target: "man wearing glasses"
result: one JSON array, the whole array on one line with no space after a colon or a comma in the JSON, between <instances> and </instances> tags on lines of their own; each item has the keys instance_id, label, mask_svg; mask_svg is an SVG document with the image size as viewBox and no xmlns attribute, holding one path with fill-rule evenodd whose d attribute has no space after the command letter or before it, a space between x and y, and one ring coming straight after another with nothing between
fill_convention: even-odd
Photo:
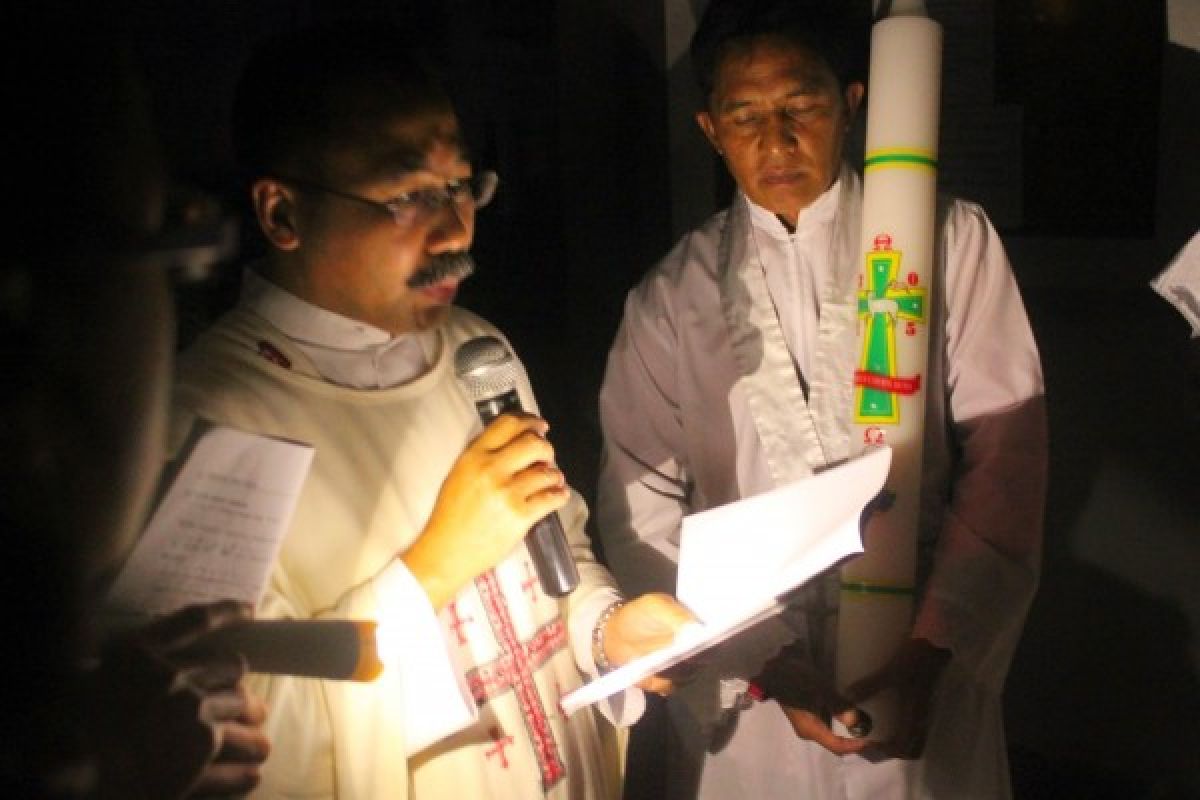
<instances>
[{"instance_id":1,"label":"man wearing glasses","mask_svg":"<svg viewBox=\"0 0 1200 800\"><path fill-rule=\"evenodd\" d=\"M610 575L594 561L583 527L585 509L555 466L545 422L530 414L504 414L478 434L478 414L456 380L451 362L463 341L500 332L483 320L452 305L458 286L474 269L469 253L477 210L489 197L496 179L472 172L449 98L385 31L343 27L279 37L255 54L242 77L234 109L234 139L269 255L248 270L240 302L185 353L177 388L178 434L198 415L238 428L309 442L315 449L314 463L258 613L263 617L373 618L396 639L382 677L367 685L273 676L255 684L270 708L267 726L274 747L258 795L316 798L599 798L619 795L612 723L626 724L640 715L642 696L630 691L603 710L611 723L589 709L567 718L559 710L559 698L599 671L666 643L688 615L669 598L653 594L622 605ZM522 539L537 519L558 510L581 578L578 588L561 600L541 592ZM523 370L517 385L525 408L535 408ZM652 677L644 687L663 692L670 684Z\"/></svg>"}]
</instances>

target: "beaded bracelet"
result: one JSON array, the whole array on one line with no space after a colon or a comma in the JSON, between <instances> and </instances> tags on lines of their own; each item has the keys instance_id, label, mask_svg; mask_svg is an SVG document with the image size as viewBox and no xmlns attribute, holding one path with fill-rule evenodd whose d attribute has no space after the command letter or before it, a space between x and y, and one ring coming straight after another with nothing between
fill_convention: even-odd
<instances>
[{"instance_id":1,"label":"beaded bracelet","mask_svg":"<svg viewBox=\"0 0 1200 800\"><path fill-rule=\"evenodd\" d=\"M593 659L598 669L601 674L609 672L613 667L608 660L604 650L604 630L611 617L624 605L624 601L618 600L609 605L600 615L592 632L592 645Z\"/></svg>"}]
</instances>

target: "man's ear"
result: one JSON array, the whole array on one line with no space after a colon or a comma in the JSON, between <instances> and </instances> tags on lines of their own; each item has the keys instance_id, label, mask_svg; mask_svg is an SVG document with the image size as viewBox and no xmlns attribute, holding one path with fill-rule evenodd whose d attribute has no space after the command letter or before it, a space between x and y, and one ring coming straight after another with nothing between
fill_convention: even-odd
<instances>
[{"instance_id":1,"label":"man's ear","mask_svg":"<svg viewBox=\"0 0 1200 800\"><path fill-rule=\"evenodd\" d=\"M253 183L251 190L251 198L257 220L265 236L274 247L286 251L294 250L300 243L299 229L297 224L295 194L293 189L278 181L270 178L261 178Z\"/></svg>"},{"instance_id":2,"label":"man's ear","mask_svg":"<svg viewBox=\"0 0 1200 800\"><path fill-rule=\"evenodd\" d=\"M847 83L844 93L847 120L847 124L851 125L855 119L863 98L865 91L865 87L863 83L858 81Z\"/></svg>"},{"instance_id":3,"label":"man's ear","mask_svg":"<svg viewBox=\"0 0 1200 800\"><path fill-rule=\"evenodd\" d=\"M724 152L717 137L711 115L707 110L696 113L695 118L697 123L710 143L719 155L724 156Z\"/></svg>"}]
</instances>

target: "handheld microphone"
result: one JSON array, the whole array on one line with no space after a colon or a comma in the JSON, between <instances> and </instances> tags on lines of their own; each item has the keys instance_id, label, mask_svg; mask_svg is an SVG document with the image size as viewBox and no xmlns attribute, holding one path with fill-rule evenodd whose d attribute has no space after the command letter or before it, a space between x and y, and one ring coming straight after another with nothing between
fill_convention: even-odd
<instances>
[{"instance_id":1,"label":"handheld microphone","mask_svg":"<svg viewBox=\"0 0 1200 800\"><path fill-rule=\"evenodd\" d=\"M512 355L504 344L494 336L481 336L463 343L457 351L455 361L456 374L473 401L485 426L504 412L522 410L517 390L517 367ZM578 585L579 576L557 513L551 513L536 523L526 536L526 543L543 591L552 598L566 596Z\"/></svg>"},{"instance_id":2,"label":"handheld microphone","mask_svg":"<svg viewBox=\"0 0 1200 800\"><path fill-rule=\"evenodd\" d=\"M218 629L202 637L197 644L202 648L213 647L239 653L245 658L249 672L281 674L330 680L371 681L379 675L383 668L376 642L376 625L373 621L336 619L265 619L242 622Z\"/></svg>"}]
</instances>

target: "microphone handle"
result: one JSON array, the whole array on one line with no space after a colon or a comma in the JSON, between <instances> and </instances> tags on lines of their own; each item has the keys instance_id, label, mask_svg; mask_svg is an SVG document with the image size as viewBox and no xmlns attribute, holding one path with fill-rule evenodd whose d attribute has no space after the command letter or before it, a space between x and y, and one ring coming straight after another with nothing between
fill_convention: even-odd
<instances>
[{"instance_id":1,"label":"microphone handle","mask_svg":"<svg viewBox=\"0 0 1200 800\"><path fill-rule=\"evenodd\" d=\"M525 538L543 592L550 597L564 597L575 589L579 582L578 572L557 513L552 512L534 524ZM516 390L512 389L502 394L475 402L482 422L486 425L503 413L523 410Z\"/></svg>"},{"instance_id":2,"label":"microphone handle","mask_svg":"<svg viewBox=\"0 0 1200 800\"><path fill-rule=\"evenodd\" d=\"M569 549L564 531L557 513L551 513L537 522L527 535L526 540L543 591L550 597L564 597L575 589L579 582L579 575L573 558Z\"/></svg>"}]
</instances>

